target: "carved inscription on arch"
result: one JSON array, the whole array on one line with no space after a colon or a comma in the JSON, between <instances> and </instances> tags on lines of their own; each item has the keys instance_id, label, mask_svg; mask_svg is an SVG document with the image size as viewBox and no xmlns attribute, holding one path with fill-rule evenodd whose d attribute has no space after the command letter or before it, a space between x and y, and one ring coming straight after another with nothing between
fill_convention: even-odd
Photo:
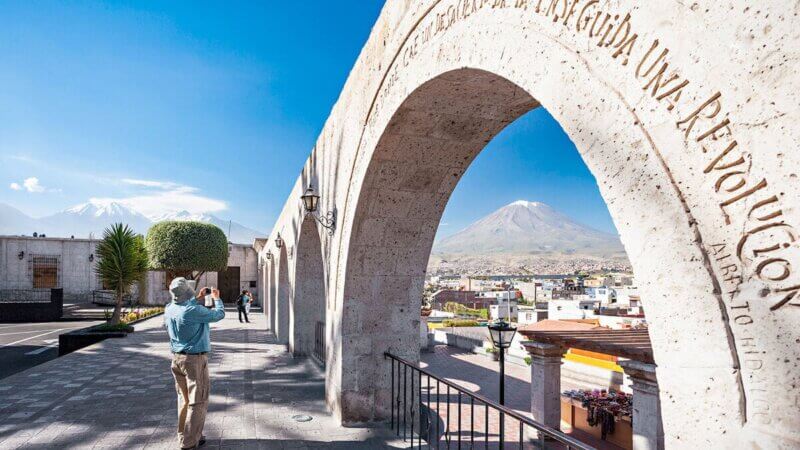
<instances>
[{"instance_id":1,"label":"carved inscription on arch","mask_svg":"<svg viewBox=\"0 0 800 450\"><path fill-rule=\"evenodd\" d=\"M782 193L773 191L768 179L750 174L753 152L740 146L735 136L734 121L726 110L723 93L714 90L703 96L701 87L696 91L703 100L693 104L685 99L685 94L693 85L669 59L670 50L657 39L645 41L637 31L631 14L611 11L598 0L459 0L439 5L425 18L408 38L386 80L382 92L390 91L399 78L399 74L420 52L422 47L460 22L468 19L480 10L515 9L521 13L546 18L556 27L563 27L587 38L594 46L607 51L608 57L624 67L630 67L632 77L653 101L663 105L667 113L673 114L676 128L690 147L701 153L707 159L702 171L708 179L709 193L715 197L724 223L731 227L746 223L735 242L737 265L727 265L721 275L727 290L735 289L742 282L754 278L764 283L770 292L762 298L774 312L789 305L800 306L800 278L798 274L797 229L783 217ZM739 219L732 221L732 213Z\"/></svg>"}]
</instances>

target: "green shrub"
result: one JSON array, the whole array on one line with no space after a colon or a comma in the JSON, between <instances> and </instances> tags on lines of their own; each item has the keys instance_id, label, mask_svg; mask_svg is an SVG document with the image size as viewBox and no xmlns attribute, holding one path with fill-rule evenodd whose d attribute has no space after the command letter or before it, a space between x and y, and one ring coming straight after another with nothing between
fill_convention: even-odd
<instances>
[{"instance_id":1,"label":"green shrub","mask_svg":"<svg viewBox=\"0 0 800 450\"><path fill-rule=\"evenodd\" d=\"M444 327L473 327L478 326L478 322L473 320L457 319L446 319L442 322Z\"/></svg>"},{"instance_id":2,"label":"green shrub","mask_svg":"<svg viewBox=\"0 0 800 450\"><path fill-rule=\"evenodd\" d=\"M119 332L117 331L126 332L134 332L134 327L123 322L114 324L112 323L105 323L91 328L91 331L106 332Z\"/></svg>"},{"instance_id":3,"label":"green shrub","mask_svg":"<svg viewBox=\"0 0 800 450\"><path fill-rule=\"evenodd\" d=\"M206 271L221 271L226 268L228 257L228 243L225 234L219 227L208 223L188 221L163 221L152 226L148 232L145 242L149 258L150 268L154 270L164 270L196 280Z\"/></svg>"}]
</instances>

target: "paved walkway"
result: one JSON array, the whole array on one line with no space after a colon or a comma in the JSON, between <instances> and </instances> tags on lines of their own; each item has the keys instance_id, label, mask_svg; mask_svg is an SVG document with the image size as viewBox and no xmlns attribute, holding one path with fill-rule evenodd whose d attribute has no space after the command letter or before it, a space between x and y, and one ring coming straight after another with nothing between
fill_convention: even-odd
<instances>
[{"instance_id":1,"label":"paved walkway","mask_svg":"<svg viewBox=\"0 0 800 450\"><path fill-rule=\"evenodd\" d=\"M170 356L161 317L155 317L136 326L136 332L123 339L111 339L0 380L0 448L54 448L109 449L176 448L176 395L169 369ZM212 326L213 353L210 362L212 384L209 413L205 430L208 449L359 448L401 448L404 444L393 439L389 430L381 428L367 429L340 427L327 413L324 404L324 375L308 359L294 359L286 353L285 346L274 344L271 335L265 331L265 319L262 313L252 313L253 323L246 326L239 323L234 312L229 310L225 320ZM307 423L293 420L294 415L309 415L313 419Z\"/></svg>"}]
</instances>

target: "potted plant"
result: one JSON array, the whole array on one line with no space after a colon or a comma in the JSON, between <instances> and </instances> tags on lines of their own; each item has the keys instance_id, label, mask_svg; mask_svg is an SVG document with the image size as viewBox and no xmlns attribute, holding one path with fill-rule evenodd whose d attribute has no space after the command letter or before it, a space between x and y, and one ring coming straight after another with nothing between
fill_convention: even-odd
<instances>
[{"instance_id":1,"label":"potted plant","mask_svg":"<svg viewBox=\"0 0 800 450\"><path fill-rule=\"evenodd\" d=\"M489 353L494 361L499 361L500 355L499 350L493 346L490 346L486 348L486 352Z\"/></svg>"}]
</instances>

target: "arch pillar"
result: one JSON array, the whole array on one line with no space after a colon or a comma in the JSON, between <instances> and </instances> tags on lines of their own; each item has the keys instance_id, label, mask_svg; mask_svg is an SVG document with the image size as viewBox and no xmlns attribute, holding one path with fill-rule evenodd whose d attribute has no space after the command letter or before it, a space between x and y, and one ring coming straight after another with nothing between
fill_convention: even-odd
<instances>
[{"instance_id":1,"label":"arch pillar","mask_svg":"<svg viewBox=\"0 0 800 450\"><path fill-rule=\"evenodd\" d=\"M314 347L316 326L317 322L324 322L326 309L324 272L321 243L316 223L312 218L306 217L301 224L300 234L296 249L294 276L294 289L291 296L290 315L289 349L296 355L310 355L313 351Z\"/></svg>"},{"instance_id":2,"label":"arch pillar","mask_svg":"<svg viewBox=\"0 0 800 450\"><path fill-rule=\"evenodd\" d=\"M290 282L288 257L285 242L278 255L278 269L276 275L277 282L274 309L273 329L278 343L285 344L289 344L290 322L290 299L292 286Z\"/></svg>"}]
</instances>

